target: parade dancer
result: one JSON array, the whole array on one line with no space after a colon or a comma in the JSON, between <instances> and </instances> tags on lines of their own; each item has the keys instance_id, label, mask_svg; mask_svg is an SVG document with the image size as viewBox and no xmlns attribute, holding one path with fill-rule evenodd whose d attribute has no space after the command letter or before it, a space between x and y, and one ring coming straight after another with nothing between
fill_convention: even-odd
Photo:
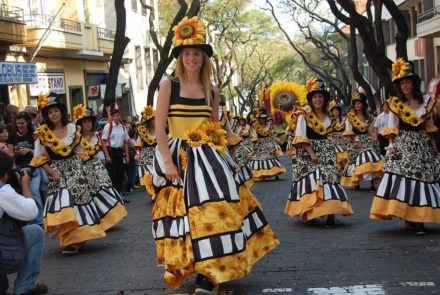
<instances>
[{"instance_id":1,"label":"parade dancer","mask_svg":"<svg viewBox=\"0 0 440 295\"><path fill-rule=\"evenodd\" d=\"M278 180L280 175L286 172L285 167L281 164L277 158L283 153L273 137L272 130L272 126L268 121L268 116L264 110L257 116L257 120L253 123L252 128L253 156L250 163L252 170L253 179L256 181L262 181L269 177L274 177Z\"/></svg>"},{"instance_id":2,"label":"parade dancer","mask_svg":"<svg viewBox=\"0 0 440 295\"><path fill-rule=\"evenodd\" d=\"M440 161L432 135L438 132L438 128L434 126L431 114L436 101L427 95L423 95L420 89L421 79L414 71L412 64L399 57L392 67L392 81L398 88L398 95L387 100L390 111L388 125L382 134L390 139L384 169L384 173L373 201L370 214L370 218L377 220L387 220L397 217L403 219L406 227L413 230L418 234L425 234L424 222L431 222L440 223Z\"/></svg>"},{"instance_id":3,"label":"parade dancer","mask_svg":"<svg viewBox=\"0 0 440 295\"><path fill-rule=\"evenodd\" d=\"M156 242L157 262L165 267L164 281L172 288L179 288L189 276L198 273L198 286L194 294L218 294L218 284L246 276L257 261L276 247L279 243L264 217L256 199L250 195L242 197L239 193L233 170L223 154L226 148L226 133L220 126L218 119L219 91L210 85L212 47L204 42L204 25L194 17L190 19L186 17L173 29L175 33L173 55L177 59L175 72L178 80L166 80L161 82L156 113L156 126L157 146L154 164L153 184L157 195L152 213L153 219L153 236ZM169 136L165 132L168 120Z\"/></svg>"},{"instance_id":4,"label":"parade dancer","mask_svg":"<svg viewBox=\"0 0 440 295\"><path fill-rule=\"evenodd\" d=\"M285 209L285 213L292 217L301 217L305 222L321 216L327 216L326 226L330 227L335 225L335 214L352 215L353 211L350 205L345 191L338 182L338 173L336 167L336 153L335 144L328 137L332 129L332 123L327 108L330 95L321 80L311 79L307 81L307 100L310 107L310 112L304 110L302 114L298 115L294 140L293 144L296 148L296 155L292 159L292 184L290 194Z\"/></svg>"},{"instance_id":5,"label":"parade dancer","mask_svg":"<svg viewBox=\"0 0 440 295\"><path fill-rule=\"evenodd\" d=\"M345 119L342 115L342 108L332 99L329 104L329 112L331 113L332 121L332 131L330 135L330 139L336 144L337 160L338 166L338 171L342 172L344 168L348 158L347 145L347 138L344 137L343 134L345 130Z\"/></svg>"},{"instance_id":6,"label":"parade dancer","mask_svg":"<svg viewBox=\"0 0 440 295\"><path fill-rule=\"evenodd\" d=\"M35 133L36 140L33 158L30 165L34 167L42 167L49 177L47 197L44 210L44 227L47 232L57 233L64 254L74 254L78 253L79 246L86 241L106 236L105 231L116 224L126 216L126 211L116 190L112 187L110 182L98 183L91 179L90 171L86 171L80 154L83 150L77 148L82 139L80 127L72 123L68 123L67 107L62 103L57 101L56 94L52 94L49 98L42 97L38 104L42 107L42 114L45 124L41 125Z\"/></svg>"},{"instance_id":7,"label":"parade dancer","mask_svg":"<svg viewBox=\"0 0 440 295\"><path fill-rule=\"evenodd\" d=\"M375 190L375 181L380 179L383 166L383 162L379 152L376 151L370 129L374 126L374 117L368 114L368 106L366 94L356 91L352 96L352 109L347 113L344 135L350 139L350 141L347 146L349 156L348 163L345 167L341 180L341 185L348 187L354 187L359 190L360 181L370 181L370 190Z\"/></svg>"},{"instance_id":8,"label":"parade dancer","mask_svg":"<svg viewBox=\"0 0 440 295\"><path fill-rule=\"evenodd\" d=\"M139 166L138 170L139 174L140 184L145 186L148 193L151 197L154 202L155 196L154 189L152 185L153 162L155 150L157 144L155 134L155 120L154 122L155 112L152 106L147 105L144 109L141 115L142 119L141 123L137 125L137 131L139 136L135 145L136 151L136 158L139 162Z\"/></svg>"}]
</instances>

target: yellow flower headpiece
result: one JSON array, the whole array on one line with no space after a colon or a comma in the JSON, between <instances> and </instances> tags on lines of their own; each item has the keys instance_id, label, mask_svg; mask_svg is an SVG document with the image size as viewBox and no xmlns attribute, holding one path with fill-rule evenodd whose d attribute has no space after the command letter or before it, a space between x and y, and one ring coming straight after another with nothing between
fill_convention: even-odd
<instances>
[{"instance_id":1,"label":"yellow flower headpiece","mask_svg":"<svg viewBox=\"0 0 440 295\"><path fill-rule=\"evenodd\" d=\"M393 82L397 79L404 77L408 75L411 69L410 63L406 61L402 58L398 58L394 64L393 62L392 69L392 80Z\"/></svg>"},{"instance_id":2,"label":"yellow flower headpiece","mask_svg":"<svg viewBox=\"0 0 440 295\"><path fill-rule=\"evenodd\" d=\"M329 102L328 109L330 112L335 106L336 108L336 104L335 100L332 100Z\"/></svg>"},{"instance_id":3,"label":"yellow flower headpiece","mask_svg":"<svg viewBox=\"0 0 440 295\"><path fill-rule=\"evenodd\" d=\"M42 109L43 108L47 106L49 102L49 93L43 94L44 93L40 93L37 98L37 103L38 107Z\"/></svg>"},{"instance_id":4,"label":"yellow flower headpiece","mask_svg":"<svg viewBox=\"0 0 440 295\"><path fill-rule=\"evenodd\" d=\"M147 121L155 117L155 112L152 106L148 105L146 105L142 113L142 117L144 121Z\"/></svg>"},{"instance_id":5,"label":"yellow flower headpiece","mask_svg":"<svg viewBox=\"0 0 440 295\"><path fill-rule=\"evenodd\" d=\"M352 101L359 100L361 99L360 94L360 93L357 89L352 95Z\"/></svg>"},{"instance_id":6,"label":"yellow flower headpiece","mask_svg":"<svg viewBox=\"0 0 440 295\"><path fill-rule=\"evenodd\" d=\"M308 93L313 91L318 88L318 86L319 84L317 79L316 78L312 78L308 80L307 79L306 85L306 89Z\"/></svg>"},{"instance_id":7,"label":"yellow flower headpiece","mask_svg":"<svg viewBox=\"0 0 440 295\"><path fill-rule=\"evenodd\" d=\"M73 118L75 122L77 121L85 116L87 112L85 107L81 104L75 106L73 110Z\"/></svg>"},{"instance_id":8,"label":"yellow flower headpiece","mask_svg":"<svg viewBox=\"0 0 440 295\"><path fill-rule=\"evenodd\" d=\"M278 81L271 85L270 97L271 105L274 109L278 107L281 103L283 110L291 110L294 104L304 105L306 102L306 88L302 85L291 82Z\"/></svg>"},{"instance_id":9,"label":"yellow flower headpiece","mask_svg":"<svg viewBox=\"0 0 440 295\"><path fill-rule=\"evenodd\" d=\"M203 23L195 16L191 18L184 17L177 25L173 27L174 36L172 40L174 46L203 44L205 41L205 28Z\"/></svg>"}]
</instances>

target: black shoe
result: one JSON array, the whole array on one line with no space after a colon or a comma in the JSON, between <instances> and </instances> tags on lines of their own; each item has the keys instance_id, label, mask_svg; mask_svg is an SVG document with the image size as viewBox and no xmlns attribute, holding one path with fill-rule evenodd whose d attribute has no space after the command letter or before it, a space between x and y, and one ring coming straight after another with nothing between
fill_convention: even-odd
<instances>
[{"instance_id":1,"label":"black shoe","mask_svg":"<svg viewBox=\"0 0 440 295\"><path fill-rule=\"evenodd\" d=\"M355 189L358 190L360 189L360 185L358 183L356 186L355 184Z\"/></svg>"},{"instance_id":2,"label":"black shoe","mask_svg":"<svg viewBox=\"0 0 440 295\"><path fill-rule=\"evenodd\" d=\"M195 281L195 285L198 286L200 286L205 279L205 277L201 274L197 274Z\"/></svg>"},{"instance_id":3,"label":"black shoe","mask_svg":"<svg viewBox=\"0 0 440 295\"><path fill-rule=\"evenodd\" d=\"M198 288L195 289L195 295L215 295L219 294L219 285L215 285L208 280L209 279L204 278L204 279Z\"/></svg>"},{"instance_id":4,"label":"black shoe","mask_svg":"<svg viewBox=\"0 0 440 295\"><path fill-rule=\"evenodd\" d=\"M131 201L125 198L122 198L123 203L126 204L130 203Z\"/></svg>"},{"instance_id":5,"label":"black shoe","mask_svg":"<svg viewBox=\"0 0 440 295\"><path fill-rule=\"evenodd\" d=\"M275 178L275 180L279 180L280 179L278 175L276 175Z\"/></svg>"},{"instance_id":6,"label":"black shoe","mask_svg":"<svg viewBox=\"0 0 440 295\"><path fill-rule=\"evenodd\" d=\"M79 253L79 246L76 246L70 245L66 247L62 250L62 254L69 255L75 255Z\"/></svg>"},{"instance_id":7,"label":"black shoe","mask_svg":"<svg viewBox=\"0 0 440 295\"><path fill-rule=\"evenodd\" d=\"M424 226L424 223L417 223L415 227L416 233L418 235L422 235L426 234L426 230Z\"/></svg>"},{"instance_id":8,"label":"black shoe","mask_svg":"<svg viewBox=\"0 0 440 295\"><path fill-rule=\"evenodd\" d=\"M335 215L330 214L332 215L327 215L327 219L325 225L326 228L330 228L335 226L336 224L335 219Z\"/></svg>"},{"instance_id":9,"label":"black shoe","mask_svg":"<svg viewBox=\"0 0 440 295\"><path fill-rule=\"evenodd\" d=\"M46 294L48 290L47 286L43 284L38 283L34 288L26 292L20 293L12 293L15 295L39 295Z\"/></svg>"}]
</instances>

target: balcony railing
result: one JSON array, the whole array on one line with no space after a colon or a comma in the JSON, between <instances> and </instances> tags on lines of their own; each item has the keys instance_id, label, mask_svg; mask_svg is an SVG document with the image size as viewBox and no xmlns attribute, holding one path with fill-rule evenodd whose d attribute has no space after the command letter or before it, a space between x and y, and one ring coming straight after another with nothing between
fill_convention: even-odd
<instances>
[{"instance_id":1,"label":"balcony railing","mask_svg":"<svg viewBox=\"0 0 440 295\"><path fill-rule=\"evenodd\" d=\"M105 28L97 27L97 32L98 38L114 39L115 37L115 31L111 30Z\"/></svg>"},{"instance_id":2,"label":"balcony railing","mask_svg":"<svg viewBox=\"0 0 440 295\"><path fill-rule=\"evenodd\" d=\"M42 14L33 14L29 15L25 15L24 19L26 23L29 27L44 28L48 27L50 22L52 21L53 17L48 15ZM54 28L81 33L82 32L81 23L61 18L55 18L53 26Z\"/></svg>"},{"instance_id":3,"label":"balcony railing","mask_svg":"<svg viewBox=\"0 0 440 295\"><path fill-rule=\"evenodd\" d=\"M430 9L429 9L418 15L417 19L417 23L420 23L427 20L432 18L436 16L436 15L440 15L440 5L438 5L434 7Z\"/></svg>"},{"instance_id":4,"label":"balcony railing","mask_svg":"<svg viewBox=\"0 0 440 295\"><path fill-rule=\"evenodd\" d=\"M0 19L2 19L19 22L24 22L24 16L23 9L18 7L10 6L4 4L0 4Z\"/></svg>"}]
</instances>

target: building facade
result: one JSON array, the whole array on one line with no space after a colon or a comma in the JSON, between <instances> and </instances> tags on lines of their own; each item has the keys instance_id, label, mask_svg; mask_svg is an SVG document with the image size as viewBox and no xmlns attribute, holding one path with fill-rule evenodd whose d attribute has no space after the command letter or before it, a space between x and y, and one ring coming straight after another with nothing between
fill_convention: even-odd
<instances>
[{"instance_id":1,"label":"building facade","mask_svg":"<svg viewBox=\"0 0 440 295\"><path fill-rule=\"evenodd\" d=\"M10 84L2 88L2 102L15 104L20 107L30 104L36 105L36 98L40 93L55 92L68 107L70 112L75 105L82 103L98 112L102 111L105 84L113 48L116 25L116 13L112 2L97 0L63 1L59 0L3 0L2 6L9 11L19 11L19 17L8 22L16 26L8 31L17 32L13 35L2 32L6 30L2 24L0 28L0 60L22 62L26 61L36 64L38 84ZM139 100L143 96L137 89L146 89L147 80L138 81L134 68L129 61L136 60L134 48L138 45L142 50L141 55L144 59L141 65L144 78L154 70L153 50L146 35L149 29L148 22L148 12L139 9L133 10L135 4L141 6L139 1L126 0L127 23L126 34L131 40L126 50L116 91L117 101L124 115L133 115L138 113L142 104ZM157 8L157 0L146 0L147 4ZM145 57L149 51L150 63L145 62ZM1 17L2 22L8 21ZM138 83L144 84L138 87Z\"/></svg>"}]
</instances>

